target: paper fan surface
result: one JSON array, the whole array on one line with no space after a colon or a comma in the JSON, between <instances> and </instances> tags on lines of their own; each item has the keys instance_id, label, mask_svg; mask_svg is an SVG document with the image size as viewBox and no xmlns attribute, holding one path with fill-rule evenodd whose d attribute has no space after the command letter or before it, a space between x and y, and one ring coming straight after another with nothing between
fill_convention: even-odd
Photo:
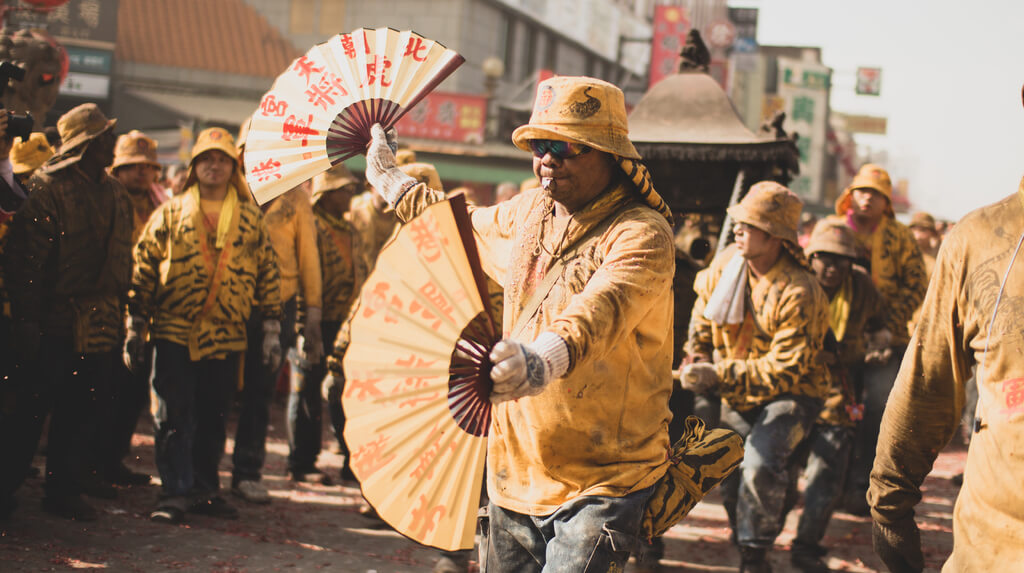
<instances>
[{"instance_id":1,"label":"paper fan surface","mask_svg":"<svg viewBox=\"0 0 1024 573\"><path fill-rule=\"evenodd\" d=\"M488 311L484 284L462 196L435 204L403 227L382 251L363 289L351 323L350 343L343 362L346 380L342 400L346 418L344 436L351 455L351 468L361 484L364 497L394 529L418 542L446 550L472 549L484 468L487 434L490 423L488 351L500 337Z\"/></svg>"},{"instance_id":2,"label":"paper fan surface","mask_svg":"<svg viewBox=\"0 0 1024 573\"><path fill-rule=\"evenodd\" d=\"M410 31L400 31L389 28L363 29L340 35L313 47L277 78L251 118L245 145L246 178L257 201L262 204L348 158L363 152L370 139L370 128L375 122L390 127L461 64L465 58L441 44Z\"/></svg>"}]
</instances>

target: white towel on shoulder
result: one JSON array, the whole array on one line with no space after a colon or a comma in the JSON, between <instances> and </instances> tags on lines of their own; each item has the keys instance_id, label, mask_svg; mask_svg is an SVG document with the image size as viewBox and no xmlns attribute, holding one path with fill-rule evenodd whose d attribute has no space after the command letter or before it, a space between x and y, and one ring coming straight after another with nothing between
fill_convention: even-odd
<instances>
[{"instance_id":1,"label":"white towel on shoulder","mask_svg":"<svg viewBox=\"0 0 1024 573\"><path fill-rule=\"evenodd\" d=\"M746 260L738 255L727 263L714 290L711 294L703 314L705 318L719 325L732 324L740 324L744 321L747 274Z\"/></svg>"}]
</instances>

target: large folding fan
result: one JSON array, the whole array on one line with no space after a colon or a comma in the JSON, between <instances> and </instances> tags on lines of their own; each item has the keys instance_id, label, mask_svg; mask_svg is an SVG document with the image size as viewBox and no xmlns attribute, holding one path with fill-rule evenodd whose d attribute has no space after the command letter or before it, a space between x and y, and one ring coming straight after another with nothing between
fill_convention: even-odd
<instances>
[{"instance_id":1,"label":"large folding fan","mask_svg":"<svg viewBox=\"0 0 1024 573\"><path fill-rule=\"evenodd\" d=\"M305 55L297 59L276 80L251 118L246 140L245 167L247 181L256 200L262 204L348 158L365 151L373 123L380 123L386 129L392 126L418 102L463 63L464 58L441 44L410 31L400 31L389 28L369 29L361 28L312 47Z\"/></svg>"},{"instance_id":2,"label":"large folding fan","mask_svg":"<svg viewBox=\"0 0 1024 573\"><path fill-rule=\"evenodd\" d=\"M346 418L344 437L351 454L350 466L360 482L364 497L394 529L418 542L447 550L472 548L484 469L486 445L490 422L490 348L501 338L489 308L489 298L463 196L457 195L433 205L403 227L383 250L361 291L360 301L352 316L350 340L343 363L346 380L342 400Z\"/></svg>"}]
</instances>

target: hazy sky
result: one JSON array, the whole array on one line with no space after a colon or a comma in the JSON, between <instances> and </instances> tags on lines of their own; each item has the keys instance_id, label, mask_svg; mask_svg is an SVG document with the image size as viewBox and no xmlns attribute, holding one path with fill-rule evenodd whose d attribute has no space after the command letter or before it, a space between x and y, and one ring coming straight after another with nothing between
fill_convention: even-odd
<instances>
[{"instance_id":1,"label":"hazy sky","mask_svg":"<svg viewBox=\"0 0 1024 573\"><path fill-rule=\"evenodd\" d=\"M1015 192L1024 172L1024 108L1021 101L1021 87L1024 82L1024 0L730 0L730 6L759 7L758 39L762 44L821 46L824 63L835 70L831 100L833 111L888 116L888 136L855 136L862 148L887 149L893 179L907 177L913 210L926 210L941 218L958 219L969 211ZM857 66L882 67L881 97L859 96L853 93Z\"/></svg>"}]
</instances>

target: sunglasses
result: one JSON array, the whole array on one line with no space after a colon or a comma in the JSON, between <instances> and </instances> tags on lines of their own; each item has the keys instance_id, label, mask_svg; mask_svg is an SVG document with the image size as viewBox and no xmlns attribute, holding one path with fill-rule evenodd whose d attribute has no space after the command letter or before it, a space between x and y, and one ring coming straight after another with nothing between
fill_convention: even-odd
<instances>
[{"instance_id":1,"label":"sunglasses","mask_svg":"<svg viewBox=\"0 0 1024 573\"><path fill-rule=\"evenodd\" d=\"M560 159L570 159L581 155L590 152L592 148L582 144L570 142L553 140L535 139L528 142L535 157L543 157L549 153L553 156Z\"/></svg>"}]
</instances>

